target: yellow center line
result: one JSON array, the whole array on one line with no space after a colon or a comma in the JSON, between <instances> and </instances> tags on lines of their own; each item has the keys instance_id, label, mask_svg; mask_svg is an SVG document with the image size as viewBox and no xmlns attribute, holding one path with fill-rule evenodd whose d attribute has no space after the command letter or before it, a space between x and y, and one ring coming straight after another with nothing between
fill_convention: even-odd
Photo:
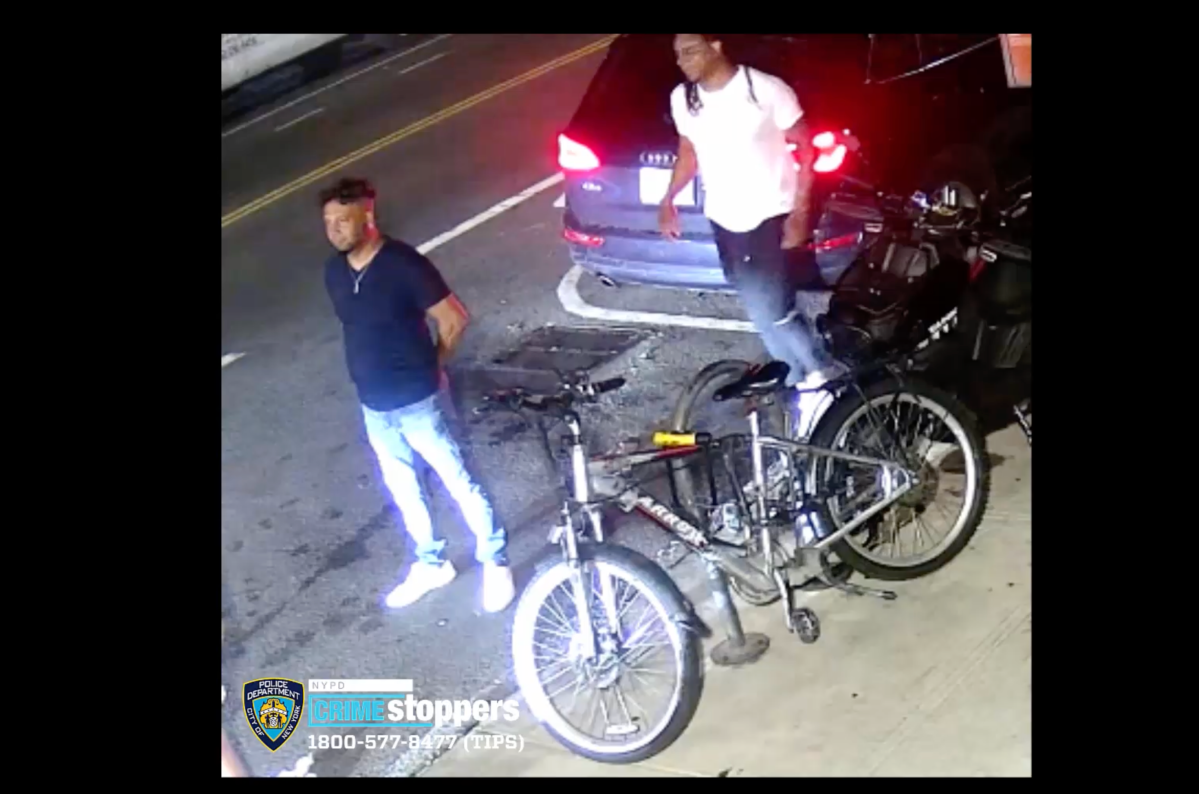
<instances>
[{"instance_id":1,"label":"yellow center line","mask_svg":"<svg viewBox=\"0 0 1199 794\"><path fill-rule=\"evenodd\" d=\"M524 83L528 82L553 70L606 48L617 36L611 35L556 59L448 107L434 114L383 137L353 152L337 159L229 213L222 217L222 229L352 163L356 162L368 156L493 97Z\"/></svg>"}]
</instances>

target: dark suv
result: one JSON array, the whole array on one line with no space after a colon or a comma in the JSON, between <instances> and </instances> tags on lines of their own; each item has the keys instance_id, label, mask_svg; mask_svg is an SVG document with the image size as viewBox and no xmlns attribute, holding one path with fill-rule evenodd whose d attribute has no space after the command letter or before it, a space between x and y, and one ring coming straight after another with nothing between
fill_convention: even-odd
<instances>
[{"instance_id":1,"label":"dark suv","mask_svg":"<svg viewBox=\"0 0 1199 794\"><path fill-rule=\"evenodd\" d=\"M874 218L856 208L825 201L845 181L906 194L946 179L959 179L979 193L1012 184L1031 173L1031 88L1010 88L1003 51L998 34L870 34L736 35L722 37L732 60L781 77L795 89L820 156L816 164L818 225L805 253L796 252L794 261L811 263L814 249L823 281L829 286L849 264ZM689 289L727 290L710 226L703 213L703 174L676 199L684 237L675 243L661 238L657 226L657 209L674 163L678 140L670 115L669 94L684 79L674 60L671 34L627 34L617 37L558 142L559 164L565 174L564 236L573 261L609 283L633 283Z\"/></svg>"}]
</instances>

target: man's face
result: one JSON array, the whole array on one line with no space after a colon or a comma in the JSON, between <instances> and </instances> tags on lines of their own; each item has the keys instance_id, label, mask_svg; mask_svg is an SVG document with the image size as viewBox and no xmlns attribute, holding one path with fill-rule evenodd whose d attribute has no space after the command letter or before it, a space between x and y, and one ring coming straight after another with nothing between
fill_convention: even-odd
<instances>
[{"instance_id":1,"label":"man's face","mask_svg":"<svg viewBox=\"0 0 1199 794\"><path fill-rule=\"evenodd\" d=\"M369 220L369 215L366 209L359 204L343 204L339 201L334 200L325 205L323 215L327 237L334 248L342 252L350 251L359 245L365 237L365 230Z\"/></svg>"},{"instance_id":2,"label":"man's face","mask_svg":"<svg viewBox=\"0 0 1199 794\"><path fill-rule=\"evenodd\" d=\"M696 34L676 34L674 46L678 66L689 82L697 82L706 76L720 57L720 42L709 42L700 35Z\"/></svg>"}]
</instances>

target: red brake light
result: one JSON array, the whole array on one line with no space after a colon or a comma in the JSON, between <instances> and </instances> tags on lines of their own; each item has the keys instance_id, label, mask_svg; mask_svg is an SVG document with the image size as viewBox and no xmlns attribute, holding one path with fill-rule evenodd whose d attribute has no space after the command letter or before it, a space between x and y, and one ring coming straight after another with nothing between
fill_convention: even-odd
<instances>
[{"instance_id":1,"label":"red brake light","mask_svg":"<svg viewBox=\"0 0 1199 794\"><path fill-rule=\"evenodd\" d=\"M851 246L855 245L860 242L861 237L861 233L850 233L850 234L828 239L820 243L810 243L805 247L808 250L823 252Z\"/></svg>"},{"instance_id":2,"label":"red brake light","mask_svg":"<svg viewBox=\"0 0 1199 794\"><path fill-rule=\"evenodd\" d=\"M568 171L589 171L599 168L600 164L598 157L587 147L561 134L558 139L559 147L559 166Z\"/></svg>"},{"instance_id":3,"label":"red brake light","mask_svg":"<svg viewBox=\"0 0 1199 794\"><path fill-rule=\"evenodd\" d=\"M815 135L812 140L813 145L818 151L818 155L813 167L814 172L827 173L837 170L843 163L848 150L846 146L838 143L836 134L830 130Z\"/></svg>"},{"instance_id":4,"label":"red brake light","mask_svg":"<svg viewBox=\"0 0 1199 794\"><path fill-rule=\"evenodd\" d=\"M601 247L604 243L604 238L599 236L591 235L568 228L564 228L563 233L563 238L570 242L588 247Z\"/></svg>"},{"instance_id":5,"label":"red brake light","mask_svg":"<svg viewBox=\"0 0 1199 794\"><path fill-rule=\"evenodd\" d=\"M822 173L827 173L837 170L843 163L848 149L843 145L837 145L835 149L823 152L818 156L813 166L814 171Z\"/></svg>"}]
</instances>

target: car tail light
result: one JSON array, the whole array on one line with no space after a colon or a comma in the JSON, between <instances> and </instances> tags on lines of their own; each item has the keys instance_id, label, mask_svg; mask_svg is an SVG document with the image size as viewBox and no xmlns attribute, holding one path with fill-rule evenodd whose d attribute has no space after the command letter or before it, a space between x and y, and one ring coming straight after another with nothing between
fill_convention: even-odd
<instances>
[{"instance_id":1,"label":"car tail light","mask_svg":"<svg viewBox=\"0 0 1199 794\"><path fill-rule=\"evenodd\" d=\"M828 239L819 243L810 243L805 246L807 250L811 250L819 252L825 252L855 245L861 241L861 233L856 232Z\"/></svg>"},{"instance_id":2,"label":"car tail light","mask_svg":"<svg viewBox=\"0 0 1199 794\"><path fill-rule=\"evenodd\" d=\"M586 234L566 227L563 232L563 238L570 242L588 247L598 247L604 245L604 237Z\"/></svg>"},{"instance_id":3,"label":"car tail light","mask_svg":"<svg viewBox=\"0 0 1199 794\"><path fill-rule=\"evenodd\" d=\"M559 166L568 171L589 171L599 168L600 162L597 156L588 147L573 140L564 135L560 135L558 139L559 147Z\"/></svg>"},{"instance_id":4,"label":"car tail light","mask_svg":"<svg viewBox=\"0 0 1199 794\"><path fill-rule=\"evenodd\" d=\"M819 153L813 166L814 172L825 173L836 171L843 163L848 150L844 144L838 143L836 134L830 131L826 131L814 136L812 143Z\"/></svg>"}]
</instances>

